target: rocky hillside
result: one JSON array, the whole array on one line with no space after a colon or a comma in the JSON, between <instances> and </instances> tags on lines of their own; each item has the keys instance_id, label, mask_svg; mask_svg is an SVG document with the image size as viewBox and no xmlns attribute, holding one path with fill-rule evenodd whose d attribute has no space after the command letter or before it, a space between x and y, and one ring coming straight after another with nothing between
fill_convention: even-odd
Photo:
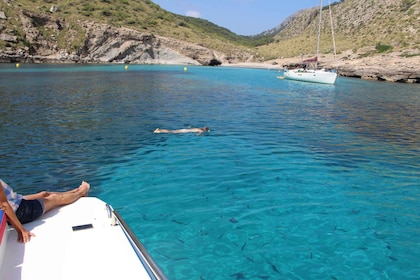
<instances>
[{"instance_id":1,"label":"rocky hillside","mask_svg":"<svg viewBox=\"0 0 420 280\"><path fill-rule=\"evenodd\" d=\"M366 47L375 47L380 45L388 51L402 51L407 50L412 51L420 49L420 35L418 31L418 23L420 19L420 0L343 0L338 3L331 5L333 24L337 49L338 53L350 50L356 51ZM286 20L288 24L282 24L277 27L277 31L274 36L275 42L259 47L259 51L270 58L295 56L308 53L314 53L316 44L319 14L319 9L316 7L296 13ZM333 53L333 48L329 9L327 4L323 10L321 52L326 53Z\"/></svg>"},{"instance_id":2,"label":"rocky hillside","mask_svg":"<svg viewBox=\"0 0 420 280\"><path fill-rule=\"evenodd\" d=\"M77 1L53 0L4 0L0 4L0 62L108 62L131 63L164 63L197 64L209 65L216 61L225 63L251 59L250 54L244 51L246 44L237 44L244 38L203 20L186 18L166 12L149 0L117 0L113 1L105 0Z\"/></svg>"},{"instance_id":3,"label":"rocky hillside","mask_svg":"<svg viewBox=\"0 0 420 280\"><path fill-rule=\"evenodd\" d=\"M323 8L323 14L320 53L321 66L337 69L340 75L360 78L400 82L420 83L420 35L418 31L418 23L420 19L420 1L416 0L342 0L338 3L334 3L331 7L337 53L334 58L330 14L328 5ZM291 61L286 57L295 57L294 62L315 56L319 17L319 9L315 7L311 9L300 11L288 19L289 24L279 25L274 35L275 41L270 44L258 47L259 51L265 54L266 58L282 65Z\"/></svg>"},{"instance_id":4,"label":"rocky hillside","mask_svg":"<svg viewBox=\"0 0 420 280\"><path fill-rule=\"evenodd\" d=\"M1 0L0 5L0 62L65 62L94 63L158 63L211 65L253 62L281 64L280 58L309 56L314 54L319 14L318 7L302 11L291 16L274 29L255 36L241 36L205 20L172 14L162 9L150 0L18 0ZM383 56L391 53L398 58L417 61L420 54L420 42L418 30L418 24L420 17L420 0L342 0L332 5L337 48L341 62L351 65L350 71L364 66L354 62L364 58ZM328 5L324 9L321 51L326 57L332 54L331 34ZM419 74L410 70L409 76L398 80L419 81ZM409 68L419 69L418 65L409 63Z\"/></svg>"}]
</instances>

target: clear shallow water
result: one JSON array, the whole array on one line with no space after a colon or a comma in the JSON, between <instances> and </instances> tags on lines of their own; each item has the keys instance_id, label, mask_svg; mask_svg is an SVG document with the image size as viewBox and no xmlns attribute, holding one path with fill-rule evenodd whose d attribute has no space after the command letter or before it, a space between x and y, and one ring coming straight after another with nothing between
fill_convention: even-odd
<instances>
[{"instance_id":1,"label":"clear shallow water","mask_svg":"<svg viewBox=\"0 0 420 280\"><path fill-rule=\"evenodd\" d=\"M170 279L417 279L420 274L419 196L420 160L420 89L418 85L391 84L339 78L337 86L308 84L276 79L278 72L266 70L190 67L185 74L182 66L130 66L127 72L123 66L23 65L18 70L12 65L0 65L1 142L0 177L20 191L26 193L47 189L67 190L85 179L92 184L92 194L112 204L122 215ZM207 125L212 131L203 136L152 134L155 128L178 128Z\"/></svg>"}]
</instances>

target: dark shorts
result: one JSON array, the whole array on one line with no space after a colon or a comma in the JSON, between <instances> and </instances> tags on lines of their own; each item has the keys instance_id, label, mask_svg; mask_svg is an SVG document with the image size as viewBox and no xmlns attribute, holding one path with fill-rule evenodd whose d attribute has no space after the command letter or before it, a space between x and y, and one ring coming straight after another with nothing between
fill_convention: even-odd
<instances>
[{"instance_id":1,"label":"dark shorts","mask_svg":"<svg viewBox=\"0 0 420 280\"><path fill-rule=\"evenodd\" d=\"M38 200L28 200L22 199L22 200L18 208L15 213L17 217L22 224L28 223L40 217L44 212L44 206L42 201Z\"/></svg>"}]
</instances>

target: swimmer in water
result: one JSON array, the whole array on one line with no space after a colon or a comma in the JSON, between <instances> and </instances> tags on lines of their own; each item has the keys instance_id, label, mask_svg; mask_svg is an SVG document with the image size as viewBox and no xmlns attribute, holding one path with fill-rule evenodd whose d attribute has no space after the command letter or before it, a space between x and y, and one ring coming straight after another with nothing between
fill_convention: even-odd
<instances>
[{"instance_id":1,"label":"swimmer in water","mask_svg":"<svg viewBox=\"0 0 420 280\"><path fill-rule=\"evenodd\" d=\"M205 132L209 132L211 130L207 127L203 127L201 128L196 128L180 129L172 130L162 129L158 128L154 130L154 133L171 133L175 134L184 133L196 133L199 135Z\"/></svg>"}]
</instances>

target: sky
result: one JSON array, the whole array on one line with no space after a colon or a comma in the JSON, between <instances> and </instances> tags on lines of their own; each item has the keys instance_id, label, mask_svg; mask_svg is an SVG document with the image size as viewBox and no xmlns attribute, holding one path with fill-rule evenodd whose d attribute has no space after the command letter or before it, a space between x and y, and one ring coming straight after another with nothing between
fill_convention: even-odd
<instances>
[{"instance_id":1,"label":"sky","mask_svg":"<svg viewBox=\"0 0 420 280\"><path fill-rule=\"evenodd\" d=\"M300 10L319 6L320 0L294 0L290 1L284 0L151 0L156 4L168 11L176 14L201 18L228 29L233 32L240 35L256 35L273 28L280 24L284 19ZM328 0L323 0L323 6L328 5Z\"/></svg>"}]
</instances>

